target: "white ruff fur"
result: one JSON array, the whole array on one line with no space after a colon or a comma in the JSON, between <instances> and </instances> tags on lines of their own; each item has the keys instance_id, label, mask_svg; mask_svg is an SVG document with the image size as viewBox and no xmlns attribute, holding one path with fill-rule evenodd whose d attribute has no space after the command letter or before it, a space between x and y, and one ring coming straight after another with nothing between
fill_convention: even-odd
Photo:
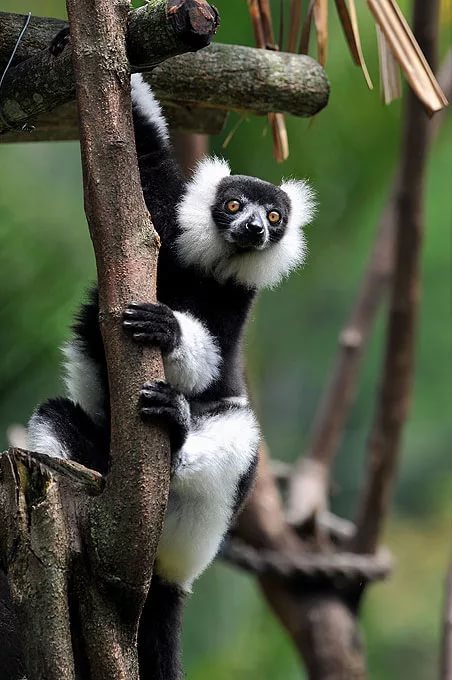
<instances>
[{"instance_id":1,"label":"white ruff fur","mask_svg":"<svg viewBox=\"0 0 452 680\"><path fill-rule=\"evenodd\" d=\"M153 92L149 85L144 80L142 74L136 73L131 76L131 91L132 101L140 115L144 117L149 123L155 125L162 140L168 141L169 139L167 124L162 112L160 104L155 97Z\"/></svg>"},{"instance_id":2,"label":"white ruff fur","mask_svg":"<svg viewBox=\"0 0 452 680\"><path fill-rule=\"evenodd\" d=\"M28 424L27 433L27 447L32 451L49 455L53 457L66 459L69 458L69 454L54 432L50 424L35 414L33 414Z\"/></svg>"},{"instance_id":3,"label":"white ruff fur","mask_svg":"<svg viewBox=\"0 0 452 680\"><path fill-rule=\"evenodd\" d=\"M181 342L171 353L164 357L165 376L170 384L183 393L192 395L202 392L218 377L221 357L216 341L202 323L189 314L175 311L174 314L179 323L181 331Z\"/></svg>"},{"instance_id":4,"label":"white ruff fur","mask_svg":"<svg viewBox=\"0 0 452 680\"><path fill-rule=\"evenodd\" d=\"M63 346L62 350L66 360L64 365L66 373L65 377L65 381L69 396L74 402L79 404L94 420L99 420L103 415L102 387L98 369L94 362L88 357L85 350L77 345L76 341L72 341Z\"/></svg>"},{"instance_id":5,"label":"white ruff fur","mask_svg":"<svg viewBox=\"0 0 452 680\"><path fill-rule=\"evenodd\" d=\"M282 183L280 187L289 197L291 208L288 223L282 239L266 249L247 253L236 253L220 234L211 216L211 207L214 202L218 185L223 178L230 175L230 168L225 160L213 157L202 160L199 164L183 198L178 207L178 221L182 232L177 240L177 251L182 262L187 265L195 265L222 282L231 278L244 285L258 289L275 286L285 276L304 262L306 247L302 228L313 218L315 211L314 193L306 181L289 180Z\"/></svg>"},{"instance_id":6,"label":"white ruff fur","mask_svg":"<svg viewBox=\"0 0 452 680\"><path fill-rule=\"evenodd\" d=\"M248 408L202 418L189 435L180 453L180 461L171 483L167 512L158 549L156 569L165 579L179 584L189 591L193 582L206 568L214 558L230 522L237 486L242 475L246 473L256 453L259 441L259 430L253 414Z\"/></svg>"}]
</instances>

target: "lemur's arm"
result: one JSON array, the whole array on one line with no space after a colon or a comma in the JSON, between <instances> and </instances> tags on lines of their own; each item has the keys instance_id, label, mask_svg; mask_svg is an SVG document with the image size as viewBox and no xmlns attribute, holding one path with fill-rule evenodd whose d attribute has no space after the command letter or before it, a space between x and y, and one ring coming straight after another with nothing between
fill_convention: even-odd
<instances>
[{"instance_id":1,"label":"lemur's arm","mask_svg":"<svg viewBox=\"0 0 452 680\"><path fill-rule=\"evenodd\" d=\"M143 79L142 74L132 74L131 79L131 93L136 145L143 192L146 204L150 212L156 229L164 241L171 238L177 228L176 207L182 196L185 186L185 182L180 168L174 157L169 137L167 125L160 106L151 89Z\"/></svg>"},{"instance_id":2,"label":"lemur's arm","mask_svg":"<svg viewBox=\"0 0 452 680\"><path fill-rule=\"evenodd\" d=\"M175 208L182 194L184 187L184 179L180 168L173 155L168 133L167 124L163 116L160 105L149 86L145 83L141 74L132 74L131 79L131 91L136 145L143 190L146 205L151 209L154 225L161 236L163 231L169 230L176 225ZM70 41L70 27L66 26L56 34L50 43L49 50L54 56L58 56Z\"/></svg>"}]
</instances>

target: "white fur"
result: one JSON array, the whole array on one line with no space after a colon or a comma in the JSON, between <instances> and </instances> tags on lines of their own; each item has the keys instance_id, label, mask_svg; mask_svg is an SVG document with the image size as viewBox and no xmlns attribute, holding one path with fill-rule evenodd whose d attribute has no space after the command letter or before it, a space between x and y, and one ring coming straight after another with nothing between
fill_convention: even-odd
<instances>
[{"instance_id":1,"label":"white fur","mask_svg":"<svg viewBox=\"0 0 452 680\"><path fill-rule=\"evenodd\" d=\"M200 162L183 198L178 207L178 219L182 232L177 241L177 250L180 260L187 265L195 265L222 282L232 278L238 282L250 287L257 288L273 287L284 277L303 262L306 250L302 229L312 218L315 212L315 202L312 190L305 181L288 180L281 185L281 189L288 195L292 207L286 230L281 240L265 249L251 252L239 253L235 252L233 246L228 244L220 234L212 218L211 211L219 182L231 172L226 161L216 158L207 158Z\"/></svg>"},{"instance_id":2,"label":"white fur","mask_svg":"<svg viewBox=\"0 0 452 680\"><path fill-rule=\"evenodd\" d=\"M180 453L180 461L171 483L168 505L163 531L158 548L156 570L165 578L189 590L193 582L206 568L214 558L231 519L236 489L242 475L246 473L256 453L259 440L258 426L252 412L246 408L200 419L189 435Z\"/></svg>"},{"instance_id":3,"label":"white fur","mask_svg":"<svg viewBox=\"0 0 452 680\"><path fill-rule=\"evenodd\" d=\"M161 107L149 85L144 80L142 74L136 73L131 76L131 92L132 100L138 112L150 123L155 125L162 140L167 142L169 139L167 123L163 115Z\"/></svg>"},{"instance_id":4,"label":"white fur","mask_svg":"<svg viewBox=\"0 0 452 680\"><path fill-rule=\"evenodd\" d=\"M66 360L64 365L66 374L65 379L66 386L70 397L74 402L79 404L83 409L87 413L95 420L99 420L103 415L103 401L102 396L103 392L98 368L94 362L87 356L86 351L78 345L76 341L72 341L63 346L62 350Z\"/></svg>"},{"instance_id":5,"label":"white fur","mask_svg":"<svg viewBox=\"0 0 452 680\"><path fill-rule=\"evenodd\" d=\"M201 322L189 314L175 311L174 314L179 323L181 331L181 342L171 353L164 357L165 376L171 385L186 395L191 395L199 393L205 389L218 377L221 360L221 355L215 339Z\"/></svg>"},{"instance_id":6,"label":"white fur","mask_svg":"<svg viewBox=\"0 0 452 680\"><path fill-rule=\"evenodd\" d=\"M230 168L226 161L215 157L211 158L208 157L199 162L185 193L177 209L178 213L178 219L182 232L177 239L175 251L182 262L187 265L194 265L207 272L213 271L216 264L223 259L229 248L219 233L213 221L210 209L215 199L217 188L221 180L230 174Z\"/></svg>"},{"instance_id":7,"label":"white fur","mask_svg":"<svg viewBox=\"0 0 452 680\"><path fill-rule=\"evenodd\" d=\"M37 414L33 414L28 424L27 433L27 447L32 451L49 455L53 457L66 459L70 457L68 452L54 432L50 424L41 418Z\"/></svg>"}]
</instances>

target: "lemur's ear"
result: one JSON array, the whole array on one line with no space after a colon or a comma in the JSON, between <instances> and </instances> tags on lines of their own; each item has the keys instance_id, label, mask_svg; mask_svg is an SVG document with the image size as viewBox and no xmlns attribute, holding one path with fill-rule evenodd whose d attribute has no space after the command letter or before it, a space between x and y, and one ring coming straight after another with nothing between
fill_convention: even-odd
<instances>
[{"instance_id":1,"label":"lemur's ear","mask_svg":"<svg viewBox=\"0 0 452 680\"><path fill-rule=\"evenodd\" d=\"M280 187L289 197L291 205L290 223L288 227L300 228L311 222L316 213L317 205L314 191L306 180L295 180L291 179L283 182Z\"/></svg>"},{"instance_id":2,"label":"lemur's ear","mask_svg":"<svg viewBox=\"0 0 452 680\"><path fill-rule=\"evenodd\" d=\"M190 180L190 185L195 186L201 190L208 190L210 194L212 189L216 189L220 181L225 177L231 174L230 166L226 160L215 156L208 156L199 161Z\"/></svg>"}]
</instances>

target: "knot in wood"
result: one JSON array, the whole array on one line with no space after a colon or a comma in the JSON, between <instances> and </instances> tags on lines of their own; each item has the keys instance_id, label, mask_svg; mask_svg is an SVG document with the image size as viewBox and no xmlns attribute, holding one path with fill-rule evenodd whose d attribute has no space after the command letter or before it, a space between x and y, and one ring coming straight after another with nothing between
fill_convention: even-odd
<instances>
[{"instance_id":1,"label":"knot in wood","mask_svg":"<svg viewBox=\"0 0 452 680\"><path fill-rule=\"evenodd\" d=\"M177 36L181 40L192 50L197 50L209 45L220 23L219 15L216 9L204 0L168 0L167 7L167 15L172 23L173 29Z\"/></svg>"}]
</instances>

